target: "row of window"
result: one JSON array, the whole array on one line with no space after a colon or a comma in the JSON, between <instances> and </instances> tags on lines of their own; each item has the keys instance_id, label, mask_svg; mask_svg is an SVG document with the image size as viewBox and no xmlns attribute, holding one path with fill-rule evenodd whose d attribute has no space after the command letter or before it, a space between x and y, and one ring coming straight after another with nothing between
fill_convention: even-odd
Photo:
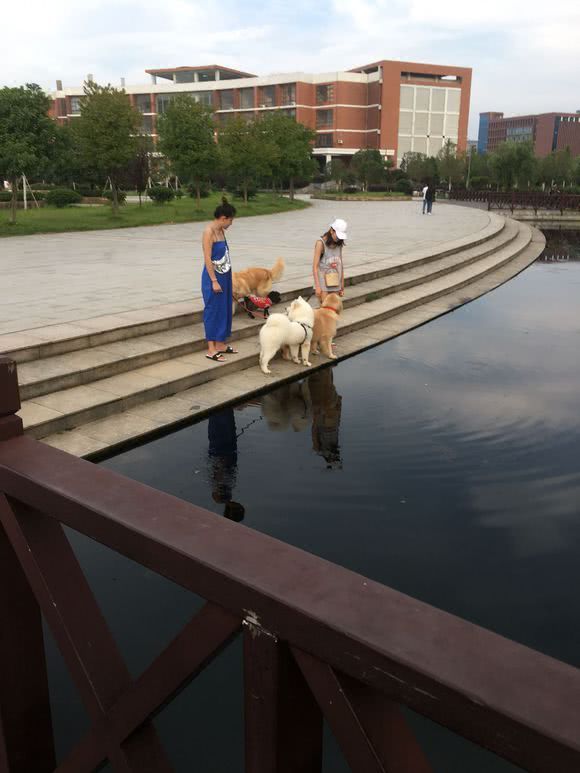
<instances>
[{"instance_id":1,"label":"row of window","mask_svg":"<svg viewBox=\"0 0 580 773\"><path fill-rule=\"evenodd\" d=\"M228 89L215 92L217 96L217 109L224 110L233 110L236 106L240 109L267 108L296 104L296 84L285 84L279 87L280 91L278 100L275 85L259 87L257 90L252 87L236 89L238 96L238 106L235 105L234 89ZM150 94L135 94L133 98L135 106L141 113L147 113L156 112L160 114L164 113L169 102L175 94L158 94L153 96L153 102ZM185 92L196 102L210 106L214 106L214 92L209 91ZM327 87L317 87L317 103L331 102L334 97L333 86ZM80 105L81 97L70 97L70 114L75 115L80 114Z\"/></svg>"},{"instance_id":2,"label":"row of window","mask_svg":"<svg viewBox=\"0 0 580 773\"><path fill-rule=\"evenodd\" d=\"M455 113L459 113L460 107L461 91L456 88L409 86L400 86L400 110L407 110Z\"/></svg>"},{"instance_id":3,"label":"row of window","mask_svg":"<svg viewBox=\"0 0 580 773\"><path fill-rule=\"evenodd\" d=\"M216 116L219 125L222 126L235 118L233 117L240 118L246 122L250 122L256 118L256 114L253 112L244 112L236 114L230 113L221 113ZM141 130L146 134L154 134L154 124L152 115L142 115L141 120ZM296 119L296 111L293 109L285 109L280 111L289 117Z\"/></svg>"}]
</instances>

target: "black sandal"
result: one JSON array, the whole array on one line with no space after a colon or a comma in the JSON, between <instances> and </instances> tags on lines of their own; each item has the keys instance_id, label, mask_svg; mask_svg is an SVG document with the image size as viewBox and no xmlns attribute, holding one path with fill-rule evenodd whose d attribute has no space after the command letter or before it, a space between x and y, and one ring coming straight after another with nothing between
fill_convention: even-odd
<instances>
[{"instance_id":1,"label":"black sandal","mask_svg":"<svg viewBox=\"0 0 580 773\"><path fill-rule=\"evenodd\" d=\"M217 352L213 355L206 354L206 358L213 361L218 362L226 362L222 352Z\"/></svg>"}]
</instances>

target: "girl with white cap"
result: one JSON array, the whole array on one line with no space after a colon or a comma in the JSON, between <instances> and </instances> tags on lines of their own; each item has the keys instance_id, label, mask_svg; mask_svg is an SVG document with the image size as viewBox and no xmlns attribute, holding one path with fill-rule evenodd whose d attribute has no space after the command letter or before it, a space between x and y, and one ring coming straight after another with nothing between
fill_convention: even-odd
<instances>
[{"instance_id":1,"label":"girl with white cap","mask_svg":"<svg viewBox=\"0 0 580 773\"><path fill-rule=\"evenodd\" d=\"M340 297L344 295L344 276L342 254L342 249L347 239L347 222L341 219L335 219L330 225L328 230L316 241L313 264L314 286L316 295L323 305L327 295L331 293L338 293Z\"/></svg>"}]
</instances>

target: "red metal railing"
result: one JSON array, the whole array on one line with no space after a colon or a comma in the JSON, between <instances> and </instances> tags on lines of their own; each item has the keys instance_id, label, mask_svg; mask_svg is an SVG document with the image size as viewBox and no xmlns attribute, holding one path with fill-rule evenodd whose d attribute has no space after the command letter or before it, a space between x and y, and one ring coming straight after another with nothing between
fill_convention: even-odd
<instances>
[{"instance_id":1,"label":"red metal railing","mask_svg":"<svg viewBox=\"0 0 580 773\"><path fill-rule=\"evenodd\" d=\"M536 214L540 210L559 210L562 215L566 211L575 211L580 213L580 195L556 193L546 193L539 191L523 191L501 192L466 190L452 190L449 194L449 200L480 202L487 204L487 209L509 209L513 213L514 209L533 209Z\"/></svg>"},{"instance_id":2,"label":"red metal railing","mask_svg":"<svg viewBox=\"0 0 580 773\"><path fill-rule=\"evenodd\" d=\"M0 361L0 771L12 773L78 773L95 770L107 758L115 771L158 772L172 769L150 720L239 634L244 640L246 767L247 773L320 773L322 756L322 717L326 718L352 770L361 773L426 773L431 769L399 709L408 707L530 771L567 773L580 770L580 671L298 549L26 437L15 413L19 407L15 365L5 358ZM205 598L206 604L139 678L132 679L65 535L63 523ZM55 761L40 614L51 628L93 724L63 762Z\"/></svg>"}]
</instances>

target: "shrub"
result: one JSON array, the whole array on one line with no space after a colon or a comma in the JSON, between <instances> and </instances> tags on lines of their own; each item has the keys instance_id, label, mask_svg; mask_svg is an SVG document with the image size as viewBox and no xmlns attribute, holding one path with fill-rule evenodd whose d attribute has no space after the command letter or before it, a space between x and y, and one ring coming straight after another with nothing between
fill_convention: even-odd
<instances>
[{"instance_id":1,"label":"shrub","mask_svg":"<svg viewBox=\"0 0 580 773\"><path fill-rule=\"evenodd\" d=\"M118 203L121 205L125 204L127 195L125 191L119 190L117 192ZM107 200L112 201L113 197L113 192L109 190L99 194L102 198L106 198ZM91 194L94 195L96 194Z\"/></svg>"},{"instance_id":2,"label":"shrub","mask_svg":"<svg viewBox=\"0 0 580 773\"><path fill-rule=\"evenodd\" d=\"M367 190L369 193L372 192L384 192L388 191L388 189L387 185L383 183L378 183L380 184L370 184L367 186Z\"/></svg>"},{"instance_id":3,"label":"shrub","mask_svg":"<svg viewBox=\"0 0 580 773\"><path fill-rule=\"evenodd\" d=\"M183 190L182 189L178 189L176 190L175 191L175 198L179 200L179 199L183 198L184 194Z\"/></svg>"},{"instance_id":4,"label":"shrub","mask_svg":"<svg viewBox=\"0 0 580 773\"><path fill-rule=\"evenodd\" d=\"M164 204L174 199L175 195L175 191L170 188L162 186L154 186L147 189L147 195L155 204Z\"/></svg>"},{"instance_id":5,"label":"shrub","mask_svg":"<svg viewBox=\"0 0 580 773\"><path fill-rule=\"evenodd\" d=\"M11 202L12 198L12 194L11 191L6 191L2 190L0 193L0 202ZM33 191L35 197L38 201L46 199L46 193L37 191ZM17 201L22 202L24 199L24 195L23 191L18 191L17 197ZM28 202L33 202L32 194L28 191L27 198Z\"/></svg>"},{"instance_id":6,"label":"shrub","mask_svg":"<svg viewBox=\"0 0 580 773\"><path fill-rule=\"evenodd\" d=\"M394 187L395 191L402 193L406 195L412 195L413 191L413 186L410 180L406 178L400 178L396 183Z\"/></svg>"},{"instance_id":7,"label":"shrub","mask_svg":"<svg viewBox=\"0 0 580 773\"><path fill-rule=\"evenodd\" d=\"M49 205L59 208L63 208L70 205L80 203L82 198L79 193L71 189L55 189L50 191L46 195L46 200Z\"/></svg>"},{"instance_id":8,"label":"shrub","mask_svg":"<svg viewBox=\"0 0 580 773\"><path fill-rule=\"evenodd\" d=\"M353 185L349 185L344 187L343 192L347 194L352 194L356 193L360 190L357 186Z\"/></svg>"}]
</instances>

